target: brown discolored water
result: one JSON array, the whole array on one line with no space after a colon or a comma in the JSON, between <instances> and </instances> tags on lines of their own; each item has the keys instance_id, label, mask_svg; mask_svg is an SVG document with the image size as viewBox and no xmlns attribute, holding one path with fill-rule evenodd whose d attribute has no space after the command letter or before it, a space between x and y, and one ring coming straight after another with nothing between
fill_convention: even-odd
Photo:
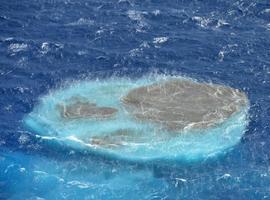
<instances>
[{"instance_id":1,"label":"brown discolored water","mask_svg":"<svg viewBox=\"0 0 270 200\"><path fill-rule=\"evenodd\" d=\"M143 121L153 122L161 125L167 129L172 130L181 130L185 128L208 128L223 122L235 113L239 111L243 106L247 106L248 100L245 94L236 89L224 86L204 83L200 83L188 80L178 80L174 80L164 81L141 87L131 90L122 100L130 114L136 118Z\"/></svg>"}]
</instances>

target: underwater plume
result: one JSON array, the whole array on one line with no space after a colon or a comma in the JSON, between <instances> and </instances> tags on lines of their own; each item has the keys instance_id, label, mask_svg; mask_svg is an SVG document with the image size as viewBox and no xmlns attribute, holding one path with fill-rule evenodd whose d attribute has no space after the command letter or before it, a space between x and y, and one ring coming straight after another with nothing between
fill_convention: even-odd
<instances>
[{"instance_id":1,"label":"underwater plume","mask_svg":"<svg viewBox=\"0 0 270 200\"><path fill-rule=\"evenodd\" d=\"M85 81L74 83L67 87L53 91L41 98L39 103L29 115L24 120L27 126L37 132L39 136L46 140L58 140L63 142L72 149L82 149L100 153L107 156L135 161L146 161L158 159L189 161L196 161L208 158L224 152L239 142L244 133L247 122L248 99L242 91L225 86L199 82L181 77L173 77L142 78L137 80L121 79L113 79L98 81Z\"/></svg>"}]
</instances>

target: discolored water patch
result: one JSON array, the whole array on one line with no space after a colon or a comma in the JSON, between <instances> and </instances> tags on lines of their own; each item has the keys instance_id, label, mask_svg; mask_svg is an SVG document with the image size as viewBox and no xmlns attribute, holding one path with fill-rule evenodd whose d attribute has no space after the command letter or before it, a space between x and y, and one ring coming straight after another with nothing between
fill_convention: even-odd
<instances>
[{"instance_id":1,"label":"discolored water patch","mask_svg":"<svg viewBox=\"0 0 270 200\"><path fill-rule=\"evenodd\" d=\"M184 79L180 80L174 79L175 80L164 81L130 90L127 95L123 97L122 101L126 107L129 113L137 119L148 122L153 122L162 126L169 130L182 130L185 128L208 128L223 122L227 119L234 113L238 112L243 106L247 106L248 101L245 94L236 89L219 85L200 83Z\"/></svg>"},{"instance_id":2,"label":"discolored water patch","mask_svg":"<svg viewBox=\"0 0 270 200\"><path fill-rule=\"evenodd\" d=\"M132 129L120 129L109 133L104 136L95 136L90 139L90 143L99 147L106 148L120 148L126 145L130 145L130 143L136 144L140 144L144 143L149 142L148 138L144 135L145 134L139 133Z\"/></svg>"},{"instance_id":3,"label":"discolored water patch","mask_svg":"<svg viewBox=\"0 0 270 200\"><path fill-rule=\"evenodd\" d=\"M39 104L35 106L34 110L25 117L24 122L42 138L50 143L56 140L75 150L88 150L123 159L142 161L162 159L189 161L197 161L223 153L239 142L245 131L247 123L248 99L244 93L226 86L198 82L181 77L148 77L136 80L124 79L112 79L101 81L82 81L54 91L41 98Z\"/></svg>"},{"instance_id":4,"label":"discolored water patch","mask_svg":"<svg viewBox=\"0 0 270 200\"><path fill-rule=\"evenodd\" d=\"M57 107L60 112L60 114L63 118L68 119L90 118L100 119L104 119L109 118L114 116L117 111L117 109L116 108L108 107L100 107L95 104L97 103L92 103L86 99L78 96L74 96L69 100L67 101L71 101L71 103L66 105L67 104L58 104Z\"/></svg>"}]
</instances>

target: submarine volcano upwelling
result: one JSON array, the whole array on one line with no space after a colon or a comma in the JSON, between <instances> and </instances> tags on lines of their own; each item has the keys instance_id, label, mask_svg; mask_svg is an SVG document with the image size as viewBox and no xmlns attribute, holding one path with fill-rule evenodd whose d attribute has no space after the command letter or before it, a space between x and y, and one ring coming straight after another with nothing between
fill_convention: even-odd
<instances>
[{"instance_id":1,"label":"submarine volcano upwelling","mask_svg":"<svg viewBox=\"0 0 270 200\"><path fill-rule=\"evenodd\" d=\"M39 103L25 119L26 125L35 131L43 138L47 140L53 138L64 142L71 148L88 150L117 158L135 161L146 161L158 159L189 161L196 161L208 158L224 152L239 142L245 131L247 123L247 114L249 103L245 94L236 89L220 85L196 82L196 81L180 77L158 77L154 78L145 78L137 80L119 79L112 79L105 81L87 81L79 82L60 90L56 90L41 98Z\"/></svg>"}]
</instances>

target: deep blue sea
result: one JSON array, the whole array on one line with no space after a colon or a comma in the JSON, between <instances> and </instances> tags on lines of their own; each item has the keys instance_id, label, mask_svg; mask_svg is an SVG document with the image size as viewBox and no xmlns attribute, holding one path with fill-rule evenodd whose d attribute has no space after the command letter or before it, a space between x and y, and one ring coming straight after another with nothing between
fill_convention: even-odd
<instances>
[{"instance_id":1,"label":"deep blue sea","mask_svg":"<svg viewBox=\"0 0 270 200\"><path fill-rule=\"evenodd\" d=\"M0 0L0 7L0 199L24 200L29 199L37 200L48 199L100 199L105 200L126 199L130 200L147 199L189 200L206 199L235 199L239 200L270 199L270 2L266 0L147 0L143 1L127 0ZM32 131L25 127L23 119L37 105L40 98L51 91L74 81L104 79L115 77L139 78L149 74L163 74L185 76L201 81L223 84L242 90L246 93L250 101L249 122L246 132L239 143L225 155L214 159L188 164L173 162L156 163L152 162L139 163L107 158L106 156L94 155L88 152L74 150L59 145L49 146Z\"/></svg>"}]
</instances>

